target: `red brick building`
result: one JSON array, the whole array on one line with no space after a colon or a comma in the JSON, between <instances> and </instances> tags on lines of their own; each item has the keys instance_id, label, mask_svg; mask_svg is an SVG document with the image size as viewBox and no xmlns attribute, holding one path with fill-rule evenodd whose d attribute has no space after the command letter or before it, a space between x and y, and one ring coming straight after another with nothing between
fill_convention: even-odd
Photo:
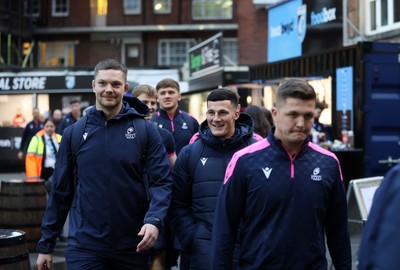
<instances>
[{"instance_id":1,"label":"red brick building","mask_svg":"<svg viewBox=\"0 0 400 270\"><path fill-rule=\"evenodd\" d=\"M187 50L195 44L212 36L219 32L223 32L224 42L225 65L231 66L264 63L266 58L266 9L257 9L252 0L231 1L177 0L155 0L151 1L135 0L94 0L90 1L70 0L37 0L35 1L17 1L22 3L11 8L19 9L24 18L31 18L31 24L22 31L30 35L13 35L16 47L23 51L23 46L35 43L28 59L30 67L46 68L51 67L71 67L75 68L92 66L102 58L116 58L125 63L128 67L135 68L139 67L148 68L160 67L179 68L185 63ZM13 64L21 67L22 53L20 59L14 56ZM7 37L2 31L2 44ZM3 46L2 56L7 57Z\"/></svg>"}]
</instances>

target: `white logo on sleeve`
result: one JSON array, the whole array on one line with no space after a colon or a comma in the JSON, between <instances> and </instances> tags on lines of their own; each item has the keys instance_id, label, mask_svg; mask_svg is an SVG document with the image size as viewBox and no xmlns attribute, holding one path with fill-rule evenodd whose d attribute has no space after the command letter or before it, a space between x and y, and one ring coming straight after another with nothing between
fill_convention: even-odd
<instances>
[{"instance_id":1,"label":"white logo on sleeve","mask_svg":"<svg viewBox=\"0 0 400 270\"><path fill-rule=\"evenodd\" d=\"M269 177L272 171L272 168L266 167L264 168L262 168L262 170L266 178L269 179Z\"/></svg>"},{"instance_id":2,"label":"white logo on sleeve","mask_svg":"<svg viewBox=\"0 0 400 270\"><path fill-rule=\"evenodd\" d=\"M88 133L89 132L85 132L83 135L83 139L86 140Z\"/></svg>"},{"instance_id":3,"label":"white logo on sleeve","mask_svg":"<svg viewBox=\"0 0 400 270\"><path fill-rule=\"evenodd\" d=\"M321 168L317 167L315 168L314 168L312 176L311 174L311 179L314 181L320 181L322 180L322 176L318 174L320 174L320 169Z\"/></svg>"}]
</instances>

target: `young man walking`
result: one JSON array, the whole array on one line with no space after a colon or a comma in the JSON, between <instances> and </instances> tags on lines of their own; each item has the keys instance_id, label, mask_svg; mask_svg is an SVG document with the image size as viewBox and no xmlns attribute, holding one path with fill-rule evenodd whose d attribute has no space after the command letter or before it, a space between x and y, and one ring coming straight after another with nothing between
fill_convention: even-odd
<instances>
[{"instance_id":1,"label":"young man walking","mask_svg":"<svg viewBox=\"0 0 400 270\"><path fill-rule=\"evenodd\" d=\"M99 62L95 67L92 87L96 97L96 104L86 113L86 123L80 139L78 151L72 147L79 122L65 129L61 143L53 176L53 183L42 225L42 237L37 246L38 255L37 264L39 270L52 268L52 258L51 254L54 250L56 239L62 228L69 211L70 215L68 245L65 256L68 269L148 269L150 258L149 250L156 241L169 206L172 184L167 153L154 124L144 119L148 112L148 107L135 98L129 103L122 100L129 87L127 80L127 67L115 60L106 59ZM149 178L146 183L143 178Z\"/></svg>"},{"instance_id":2,"label":"young man walking","mask_svg":"<svg viewBox=\"0 0 400 270\"><path fill-rule=\"evenodd\" d=\"M183 250L180 255L190 263L190 269L209 269L211 241L211 231L213 226L214 212L218 193L223 181L225 170L233 154L237 151L255 142L253 135L253 123L250 116L240 113L239 96L234 92L227 89L218 89L211 92L207 98L207 105L206 120L201 124L198 140L184 147L178 157L173 172L173 192L170 211L170 219Z\"/></svg>"}]
</instances>

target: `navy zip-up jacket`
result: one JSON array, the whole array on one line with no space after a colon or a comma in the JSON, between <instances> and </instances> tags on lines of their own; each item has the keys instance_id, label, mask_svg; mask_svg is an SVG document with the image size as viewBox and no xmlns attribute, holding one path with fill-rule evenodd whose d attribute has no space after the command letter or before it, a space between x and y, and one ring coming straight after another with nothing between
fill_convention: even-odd
<instances>
[{"instance_id":1,"label":"navy zip-up jacket","mask_svg":"<svg viewBox=\"0 0 400 270\"><path fill-rule=\"evenodd\" d=\"M171 132L174 138L176 149L176 154L178 155L182 148L188 144L191 138L195 133L199 131L199 125L196 119L186 112L182 111L183 110L177 109L174 116L171 120L164 109L159 109L159 111L153 115L151 121L156 123L161 128L166 129Z\"/></svg>"},{"instance_id":2,"label":"navy zip-up jacket","mask_svg":"<svg viewBox=\"0 0 400 270\"><path fill-rule=\"evenodd\" d=\"M56 132L61 135L63 135L64 130L68 127L77 122L77 119L74 118L71 112L66 115L62 119L56 127Z\"/></svg>"},{"instance_id":3,"label":"navy zip-up jacket","mask_svg":"<svg viewBox=\"0 0 400 270\"><path fill-rule=\"evenodd\" d=\"M391 168L376 191L373 200L369 215L362 234L362 239L360 245L358 261L358 270L386 269L385 270L399 269L400 265L400 218L399 214L400 202L400 165Z\"/></svg>"},{"instance_id":4,"label":"navy zip-up jacket","mask_svg":"<svg viewBox=\"0 0 400 270\"><path fill-rule=\"evenodd\" d=\"M169 217L179 241L183 247L184 251L190 258L190 269L209 269L211 239L211 235L217 198L219 190L223 182L225 170L231 158L236 151L245 147L256 141L252 138L253 132L253 123L251 117L245 114L241 114L235 124L236 130L233 136L227 139L220 139L213 136L209 128L206 120L200 125L199 139L193 143L184 147L178 157L173 170L173 179L174 185Z\"/></svg>"},{"instance_id":5,"label":"navy zip-up jacket","mask_svg":"<svg viewBox=\"0 0 400 270\"><path fill-rule=\"evenodd\" d=\"M66 128L61 144L53 177L53 183L42 225L42 237L38 244L37 250L41 253L51 253L54 248L56 238L62 229L69 210L70 214L68 245L100 252L136 252L136 246L142 239L137 235L144 223L149 223L161 228L169 206L172 187L168 157L160 136L154 124L144 119L140 119L136 121L144 121L147 129L147 145L141 146L138 137L141 130L134 130L133 123L133 118L143 118L148 111L147 107L137 99L135 108L124 102L120 113L106 122L103 112L93 108L87 112L87 120L82 141L76 156L77 170L77 178L74 184L73 166L71 148L71 137L73 126ZM142 158L141 154L143 147L147 147L147 169L150 181L150 203L146 197L146 192L142 178L143 174Z\"/></svg>"},{"instance_id":6,"label":"navy zip-up jacket","mask_svg":"<svg viewBox=\"0 0 400 270\"><path fill-rule=\"evenodd\" d=\"M220 191L213 228L211 252L212 256L211 269L231 269L232 255L238 229L240 226L240 249L238 269L253 270L259 269L278 270L292 269L301 270L327 270L325 235L332 260L336 270L351 270L351 254L350 239L347 224L347 204L339 162L334 154L306 140L301 150L293 157L271 132L268 138L244 148L234 155L226 171L224 183Z\"/></svg>"}]
</instances>

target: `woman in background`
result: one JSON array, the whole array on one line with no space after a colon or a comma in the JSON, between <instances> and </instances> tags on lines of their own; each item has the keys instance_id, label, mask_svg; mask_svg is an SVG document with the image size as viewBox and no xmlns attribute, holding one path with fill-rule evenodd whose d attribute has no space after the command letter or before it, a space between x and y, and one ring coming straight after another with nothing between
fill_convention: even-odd
<instances>
[{"instance_id":1,"label":"woman in background","mask_svg":"<svg viewBox=\"0 0 400 270\"><path fill-rule=\"evenodd\" d=\"M261 107L254 105L249 105L244 111L244 113L248 114L253 119L254 125L254 132L261 136L261 137L266 138L268 134L271 127L271 125L269 121L266 117L264 112Z\"/></svg>"},{"instance_id":2,"label":"woman in background","mask_svg":"<svg viewBox=\"0 0 400 270\"><path fill-rule=\"evenodd\" d=\"M26 158L25 163L26 171L26 175L27 181L33 181L42 179L46 181L50 178L53 173L54 168L56 160L56 156L59 148L59 144L61 140L61 136L55 132L55 121L51 118L47 118L44 122L44 128L38 132L32 138L28 146Z\"/></svg>"}]
</instances>

